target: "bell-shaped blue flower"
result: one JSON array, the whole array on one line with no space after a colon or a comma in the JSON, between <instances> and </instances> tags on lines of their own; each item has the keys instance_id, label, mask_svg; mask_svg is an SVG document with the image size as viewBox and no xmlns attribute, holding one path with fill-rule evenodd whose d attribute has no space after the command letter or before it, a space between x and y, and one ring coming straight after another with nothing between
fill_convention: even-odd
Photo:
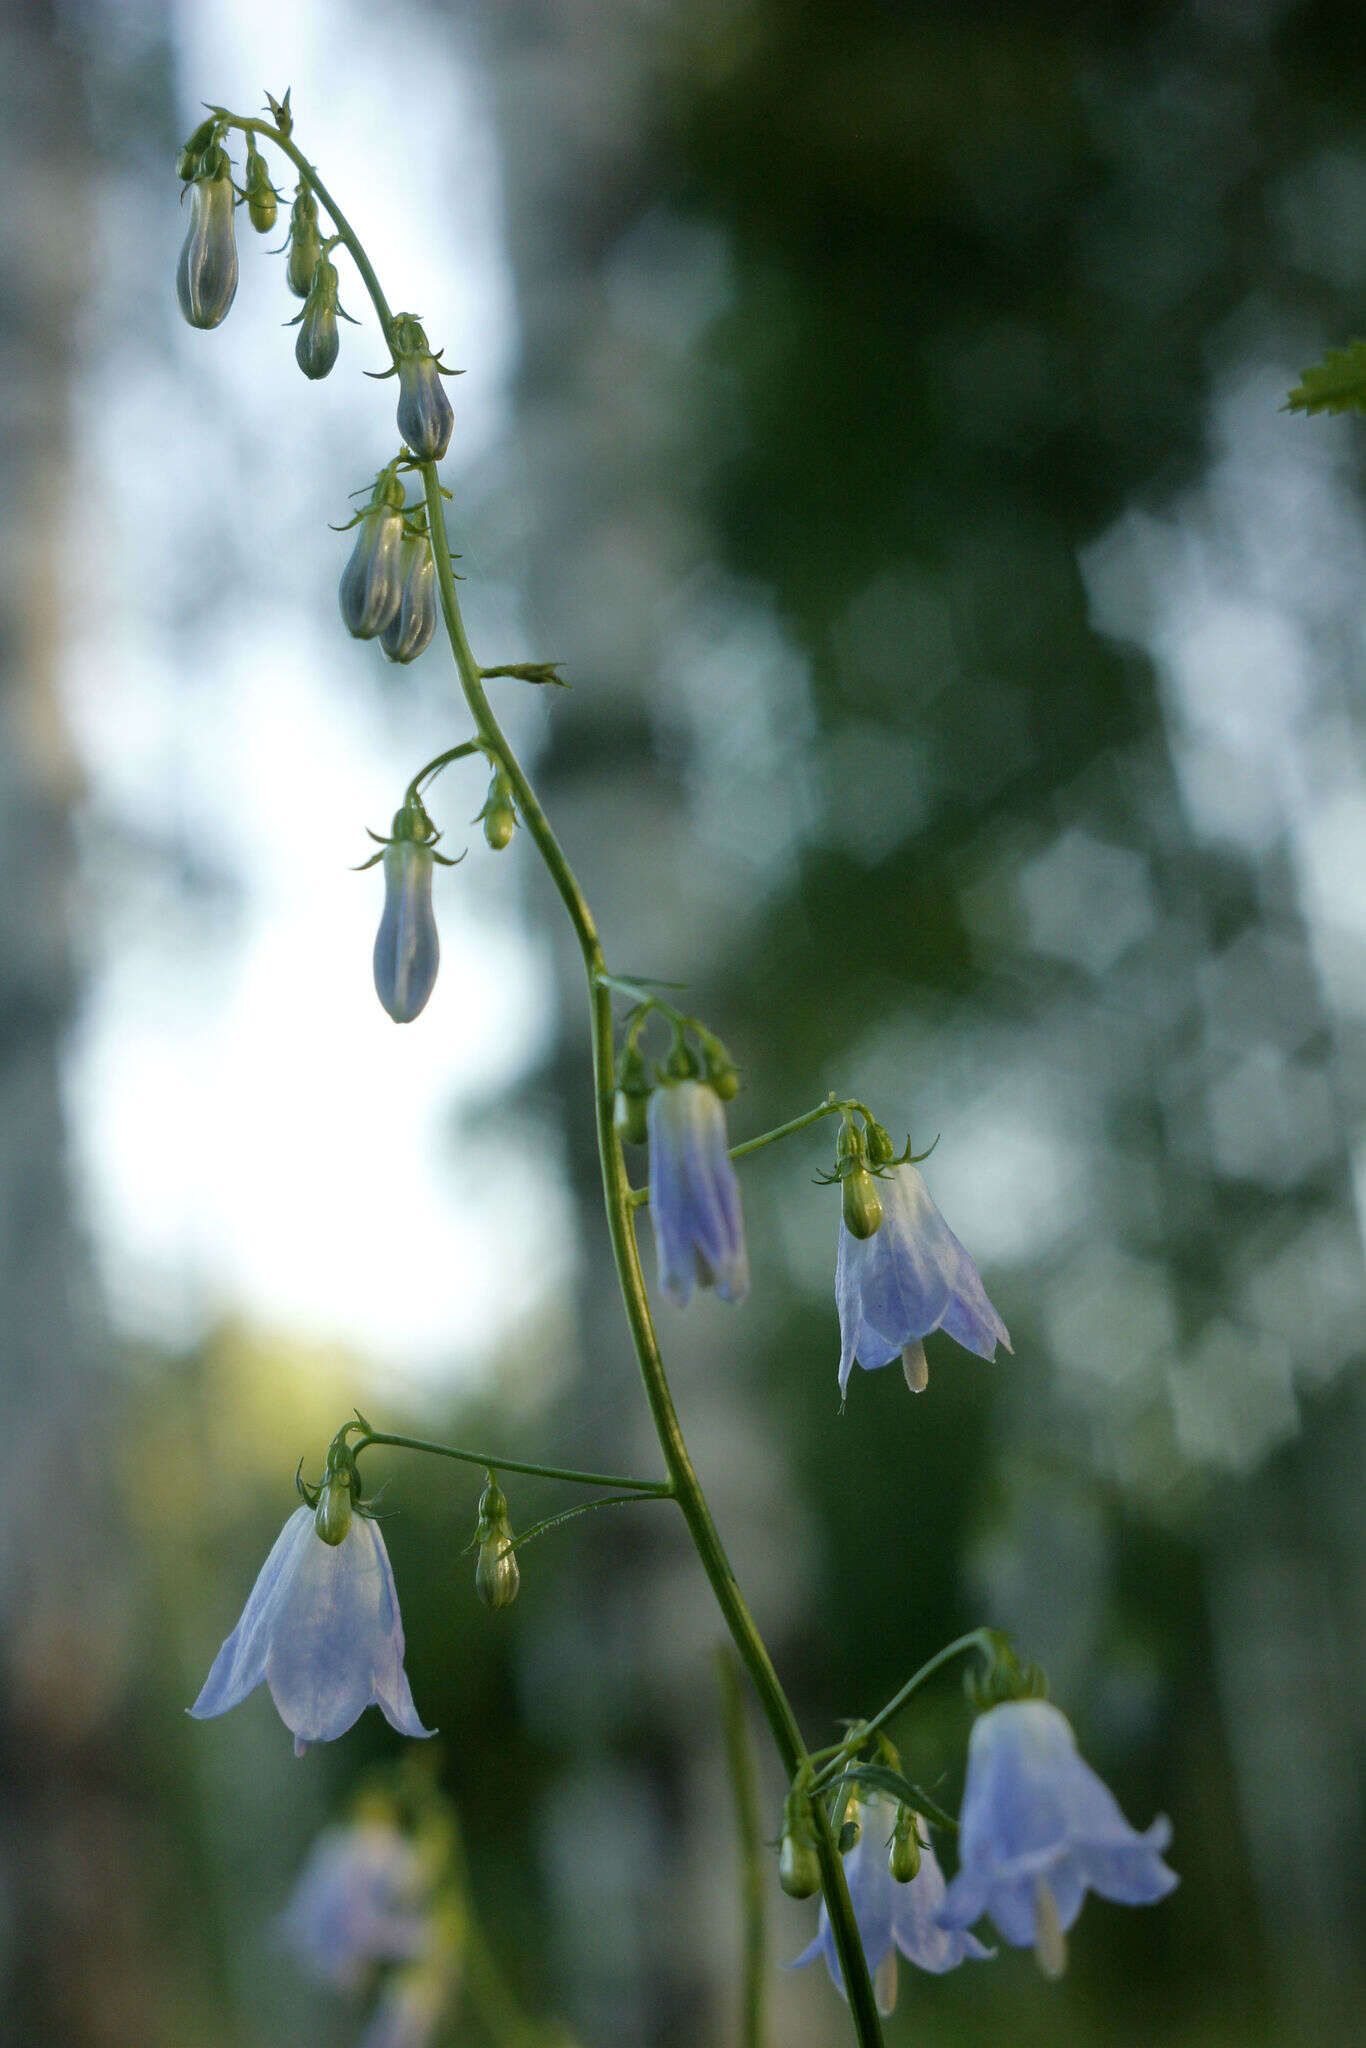
<instances>
[{"instance_id":1,"label":"bell-shaped blue flower","mask_svg":"<svg viewBox=\"0 0 1366 2048\"><path fill-rule=\"evenodd\" d=\"M884 1215L874 1236L855 1238L841 1216L837 1250L836 1297L841 1329L840 1392L845 1394L855 1360L866 1369L881 1368L900 1355L909 1387L922 1391L928 1378L922 1339L939 1328L978 1356L993 1359L998 1342L1011 1350L1008 1332L987 1296L973 1260L946 1225L915 1165L905 1163L890 1166L876 1178Z\"/></svg>"},{"instance_id":2,"label":"bell-shaped blue flower","mask_svg":"<svg viewBox=\"0 0 1366 2048\"><path fill-rule=\"evenodd\" d=\"M410 838L396 838L384 848L382 860L385 883L385 904L374 948L374 981L382 1006L397 1023L411 1022L422 1011L433 989L439 966L439 941L431 896L435 857L432 845Z\"/></svg>"},{"instance_id":3,"label":"bell-shaped blue flower","mask_svg":"<svg viewBox=\"0 0 1366 2048\"><path fill-rule=\"evenodd\" d=\"M376 1815L325 1829L315 1841L287 1906L276 1924L281 1938L310 1976L341 1991L360 1989L376 1963L408 1961L423 1953L431 1934L422 1861L415 1844L387 1819Z\"/></svg>"},{"instance_id":4,"label":"bell-shaped blue flower","mask_svg":"<svg viewBox=\"0 0 1366 2048\"><path fill-rule=\"evenodd\" d=\"M445 454L453 431L454 412L443 386L441 365L429 345L422 325L413 315L399 314L394 321L393 342L400 392L397 409L397 426L404 443L420 461L439 461Z\"/></svg>"},{"instance_id":5,"label":"bell-shaped blue flower","mask_svg":"<svg viewBox=\"0 0 1366 2048\"><path fill-rule=\"evenodd\" d=\"M656 1244L660 1284L670 1299L685 1307L695 1286L713 1287L721 1300L740 1301L748 1290L749 1274L738 1181L728 1153L724 1109L713 1087L697 1078L665 1082L650 1094L647 1113L650 1173L649 1203Z\"/></svg>"},{"instance_id":6,"label":"bell-shaped blue flower","mask_svg":"<svg viewBox=\"0 0 1366 2048\"><path fill-rule=\"evenodd\" d=\"M393 1576L382 1534L375 1520L357 1515L343 1541L332 1547L316 1535L313 1508L301 1505L289 1518L262 1568L237 1625L222 1646L190 1714L207 1719L235 1707L264 1680L301 1756L309 1743L332 1740L346 1732L368 1705L378 1705L391 1726L410 1737L428 1736L418 1717L403 1666L404 1638Z\"/></svg>"},{"instance_id":7,"label":"bell-shaped blue flower","mask_svg":"<svg viewBox=\"0 0 1366 2048\"><path fill-rule=\"evenodd\" d=\"M858 1842L843 1858L851 1900L880 2012L888 2015L896 2006L898 1954L932 1975L946 1973L966 1959L985 1959L993 1953L969 1933L945 1930L936 1919L945 1897L945 1882L932 1847L922 1845L919 1871L909 1883L900 1883L889 1873L888 1850L897 1816L897 1803L881 1794L871 1794L861 1801L861 1831ZM799 1967L823 1957L834 1986L845 1996L843 1977L825 1904L821 1904L817 1936L791 1967Z\"/></svg>"},{"instance_id":8,"label":"bell-shaped blue flower","mask_svg":"<svg viewBox=\"0 0 1366 2048\"><path fill-rule=\"evenodd\" d=\"M183 316L194 327L210 330L222 322L231 307L238 284L238 264L233 215L235 197L229 162L220 149L205 159L206 170L191 181L191 217L177 267L177 296Z\"/></svg>"},{"instance_id":9,"label":"bell-shaped blue flower","mask_svg":"<svg viewBox=\"0 0 1366 2048\"><path fill-rule=\"evenodd\" d=\"M1171 1836L1168 1820L1159 1817L1144 1834L1129 1827L1111 1793L1079 1755L1072 1727L1059 1710L1040 1699L1023 1699L994 1707L976 1720L970 1740L959 1836L960 1865L938 1914L939 1926L952 1933L967 1928L985 1912L1011 1945L1035 1948L1041 1967L1053 1976L1065 1965L1064 1935L1078 1916L1087 1889L1124 1904L1148 1904L1166 1895L1179 1880L1161 1858Z\"/></svg>"},{"instance_id":10,"label":"bell-shaped blue flower","mask_svg":"<svg viewBox=\"0 0 1366 2048\"><path fill-rule=\"evenodd\" d=\"M400 612L403 580L402 547L404 537L403 488L391 471L385 471L377 481L371 501L360 520L358 537L339 584L339 602L344 625L355 638L375 638Z\"/></svg>"},{"instance_id":11,"label":"bell-shaped blue flower","mask_svg":"<svg viewBox=\"0 0 1366 2048\"><path fill-rule=\"evenodd\" d=\"M405 536L401 562L402 592L399 610L379 636L382 649L389 660L402 664L410 663L424 651L434 635L437 617L437 600L435 562L425 529Z\"/></svg>"}]
</instances>

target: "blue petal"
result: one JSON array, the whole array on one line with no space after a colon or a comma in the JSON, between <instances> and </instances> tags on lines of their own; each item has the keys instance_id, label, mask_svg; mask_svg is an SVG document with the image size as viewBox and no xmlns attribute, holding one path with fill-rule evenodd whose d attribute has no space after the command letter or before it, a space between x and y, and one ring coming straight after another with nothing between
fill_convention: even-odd
<instances>
[{"instance_id":1,"label":"blue petal","mask_svg":"<svg viewBox=\"0 0 1366 2048\"><path fill-rule=\"evenodd\" d=\"M908 1165L893 1168L878 1184L885 1214L876 1235L851 1247L850 1261L857 1273L862 1319L896 1354L906 1342L921 1338L937 1327L950 1299L950 1274L944 1270L945 1241L953 1243L916 1169ZM951 1270L957 1269L950 1255Z\"/></svg>"},{"instance_id":2,"label":"blue petal","mask_svg":"<svg viewBox=\"0 0 1366 2048\"><path fill-rule=\"evenodd\" d=\"M313 1511L302 1505L289 1517L263 1565L236 1626L223 1643L190 1714L200 1719L215 1716L239 1704L265 1678L272 1631L282 1601L286 1597L306 1541L313 1540Z\"/></svg>"},{"instance_id":3,"label":"blue petal","mask_svg":"<svg viewBox=\"0 0 1366 2048\"><path fill-rule=\"evenodd\" d=\"M650 1147L650 1210L655 1234L661 1286L670 1299L685 1307L696 1285L713 1286L724 1301L740 1300L748 1288L748 1269L738 1182L727 1152L724 1112L715 1092L703 1082L687 1081L665 1085L652 1092L647 1112Z\"/></svg>"},{"instance_id":4,"label":"blue petal","mask_svg":"<svg viewBox=\"0 0 1366 2048\"><path fill-rule=\"evenodd\" d=\"M897 1885L892 1927L893 1937L900 1952L916 1966L932 1974L942 1974L960 1965L964 1959L988 1959L993 1953L973 1935L944 1927L937 1918L946 1896L945 1880L932 1846L922 1846L920 1870L909 1884Z\"/></svg>"}]
</instances>

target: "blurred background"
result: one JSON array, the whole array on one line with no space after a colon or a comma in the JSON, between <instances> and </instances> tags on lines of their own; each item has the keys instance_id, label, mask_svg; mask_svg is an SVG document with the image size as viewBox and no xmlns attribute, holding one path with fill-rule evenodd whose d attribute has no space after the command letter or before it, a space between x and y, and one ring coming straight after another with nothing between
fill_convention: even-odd
<instances>
[{"instance_id":1,"label":"blurred background","mask_svg":"<svg viewBox=\"0 0 1366 2048\"><path fill-rule=\"evenodd\" d=\"M1358 2038L1365 1958L1366 1530L1362 1203L1366 1196L1366 442L1360 425L1279 410L1301 366L1366 327L1366 89L1342 0L930 6L795 0L15 0L0 24L5 295L0 800L0 1368L6 1426L0 2039L87 2047L358 2039L366 2010L308 1985L272 1931L313 1836L397 1741L376 1715L299 1764L266 1695L205 1726L183 1714L295 1495L345 1413L537 1460L655 1469L595 1186L580 969L530 846L494 857L471 826L484 778L451 770L432 807L466 863L437 881L444 971L425 1015L396 1031L369 983L380 880L353 874L417 766L469 730L440 646L406 670L342 633L334 604L348 498L393 451L392 392L360 285L342 256L343 354L326 385L298 377L283 272L238 216L243 278L229 321L200 335L177 316L177 149L209 97L248 113L291 85L299 140L347 208L389 290L462 368L447 478L472 640L483 662L560 658L573 695L494 684L622 971L679 980L744 1068L737 1138L847 1091L933 1153L929 1183L1011 1328L1016 1356L991 1368L932 1338L928 1395L860 1372L839 1412L828 1131L761 1153L743 1173L755 1282L746 1305L659 1312L684 1424L731 1553L813 1744L873 1707L950 1635L984 1620L1017 1633L1136 1824L1170 1813L1182 1889L1150 1913L1088 1903L1059 1986L1021 1956L904 1986L889 2042L1272 2044ZM585 2046L736 2038L737 1877L704 1580L667 1509L578 1520L527 1553L518 1605L490 1618L471 1587L476 1474L371 1452L408 1633L408 1671L465 1829L473 1898L517 1995ZM951 1675L897 1729L909 1766L955 1805L969 1712ZM775 2040L824 2048L850 2033L820 1971L774 1978ZM774 1956L798 1954L815 1920L772 1882ZM518 1527L564 1503L563 1488L510 1488ZM759 1729L764 1825L776 1834L782 1784ZM498 2040L458 2005L438 2040Z\"/></svg>"}]
</instances>

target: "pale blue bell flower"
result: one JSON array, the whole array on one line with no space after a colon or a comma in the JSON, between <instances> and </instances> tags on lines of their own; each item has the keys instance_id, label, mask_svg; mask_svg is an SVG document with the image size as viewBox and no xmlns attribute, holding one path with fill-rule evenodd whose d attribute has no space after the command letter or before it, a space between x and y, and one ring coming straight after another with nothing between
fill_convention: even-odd
<instances>
[{"instance_id":1,"label":"pale blue bell flower","mask_svg":"<svg viewBox=\"0 0 1366 2048\"><path fill-rule=\"evenodd\" d=\"M383 1007L396 1022L405 1023L417 1018L431 995L439 967L439 941L431 896L435 859L432 845L401 837L386 845L382 857L385 886L385 904L374 948L374 977L376 990Z\"/></svg>"},{"instance_id":2,"label":"pale blue bell flower","mask_svg":"<svg viewBox=\"0 0 1366 2048\"><path fill-rule=\"evenodd\" d=\"M867 1370L883 1367L900 1354L908 1386L922 1392L928 1377L922 1339L939 1328L969 1350L991 1360L999 1343L1011 1350L1007 1329L986 1294L975 1263L945 1223L915 1165L905 1163L888 1167L876 1180L884 1217L875 1235L861 1240L850 1234L841 1215L837 1249L836 1296L841 1332L839 1387L844 1396L855 1361Z\"/></svg>"},{"instance_id":3,"label":"pale blue bell flower","mask_svg":"<svg viewBox=\"0 0 1366 2048\"><path fill-rule=\"evenodd\" d=\"M358 537L339 584L339 603L344 625L355 638L375 638L399 613L402 596L402 568L401 555L404 530L401 510L387 504L371 504L360 520Z\"/></svg>"},{"instance_id":4,"label":"pale blue bell flower","mask_svg":"<svg viewBox=\"0 0 1366 2048\"><path fill-rule=\"evenodd\" d=\"M910 1883L898 1883L888 1869L888 1849L897 1815L896 1802L882 1794L869 1794L860 1803L862 1827L858 1843L843 1857L846 1881L880 2012L890 2014L896 2003L898 1954L930 1974L942 1974L959 1966L966 1959L987 1959L994 1953L969 1933L943 1930L936 1917L945 1897L945 1881L932 1846L922 1843L920 1868ZM791 1967L801 1967L823 1957L835 1988L846 1996L841 1968L825 1902L821 1903L817 1936Z\"/></svg>"},{"instance_id":5,"label":"pale blue bell flower","mask_svg":"<svg viewBox=\"0 0 1366 2048\"><path fill-rule=\"evenodd\" d=\"M667 1297L685 1307L695 1286L712 1287L723 1301L739 1302L748 1290L749 1274L738 1180L728 1154L724 1108L714 1089L702 1080L666 1081L650 1094L647 1113L650 1176L649 1205L655 1237L660 1283Z\"/></svg>"},{"instance_id":6,"label":"pale blue bell flower","mask_svg":"<svg viewBox=\"0 0 1366 2048\"><path fill-rule=\"evenodd\" d=\"M433 355L425 351L399 357L397 365L400 393L397 408L397 426L401 438L419 461L439 461L447 451L454 424L453 408L444 387L439 367Z\"/></svg>"},{"instance_id":7,"label":"pale blue bell flower","mask_svg":"<svg viewBox=\"0 0 1366 2048\"><path fill-rule=\"evenodd\" d=\"M431 1936L422 1860L412 1840L386 1819L371 1817L325 1829L315 1841L288 1903L275 1925L279 1936L305 1970L318 1981L341 1991L360 1989L375 1964L408 1961L423 1953Z\"/></svg>"},{"instance_id":8,"label":"pale blue bell flower","mask_svg":"<svg viewBox=\"0 0 1366 2048\"><path fill-rule=\"evenodd\" d=\"M177 296L184 318L194 327L211 330L223 321L232 305L238 282L238 264L233 215L235 196L226 158L220 155L221 174L197 176L191 183L191 217L177 266Z\"/></svg>"},{"instance_id":9,"label":"pale blue bell flower","mask_svg":"<svg viewBox=\"0 0 1366 2048\"><path fill-rule=\"evenodd\" d=\"M437 621L437 601L435 562L426 533L407 536L403 545L401 602L399 610L379 637L382 650L391 661L405 665L416 659L432 641Z\"/></svg>"},{"instance_id":10,"label":"pale blue bell flower","mask_svg":"<svg viewBox=\"0 0 1366 2048\"><path fill-rule=\"evenodd\" d=\"M971 1732L959 1835L959 1867L937 1917L941 1928L957 1932L987 1913L1009 1944L1033 1948L1045 1973L1056 1977L1065 1966L1065 1932L1075 1922L1088 1888L1111 1900L1132 1905L1152 1903L1167 1894L1179 1880L1161 1859L1170 1839L1170 1823L1160 1816L1143 1834L1129 1827L1110 1791L1079 1755L1073 1730L1063 1713L1043 1700L1025 1699L1000 1705L979 1716Z\"/></svg>"},{"instance_id":11,"label":"pale blue bell flower","mask_svg":"<svg viewBox=\"0 0 1366 2048\"><path fill-rule=\"evenodd\" d=\"M316 1533L313 1508L301 1505L290 1517L263 1565L236 1627L222 1645L190 1714L209 1718L235 1707L264 1680L301 1756L309 1743L338 1739L372 1703L399 1732L416 1738L431 1734L419 1721L403 1665L404 1637L392 1571L378 1523L358 1514L340 1545L325 1544Z\"/></svg>"}]
</instances>

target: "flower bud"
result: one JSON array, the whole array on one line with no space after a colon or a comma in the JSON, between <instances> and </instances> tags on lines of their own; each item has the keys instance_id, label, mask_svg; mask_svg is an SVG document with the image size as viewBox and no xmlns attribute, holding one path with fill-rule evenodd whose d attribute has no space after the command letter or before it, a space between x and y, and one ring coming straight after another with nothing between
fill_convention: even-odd
<instances>
[{"instance_id":1,"label":"flower bud","mask_svg":"<svg viewBox=\"0 0 1366 2048\"><path fill-rule=\"evenodd\" d=\"M511 842L518 821L510 783L502 768L495 768L485 803L477 817L482 820L486 841L493 850L502 850Z\"/></svg>"},{"instance_id":2,"label":"flower bud","mask_svg":"<svg viewBox=\"0 0 1366 2048\"><path fill-rule=\"evenodd\" d=\"M385 905L375 944L373 963L376 992L386 1012L398 1023L410 1022L419 1015L432 993L439 965L439 943L431 897L434 860L433 847L410 837L397 836L384 850ZM394 822L397 834L404 813Z\"/></svg>"},{"instance_id":3,"label":"flower bud","mask_svg":"<svg viewBox=\"0 0 1366 2048\"><path fill-rule=\"evenodd\" d=\"M292 207L288 242L287 281L290 291L299 298L307 297L321 252L316 201L310 188L301 180Z\"/></svg>"},{"instance_id":4,"label":"flower bud","mask_svg":"<svg viewBox=\"0 0 1366 2048\"><path fill-rule=\"evenodd\" d=\"M821 1875L819 1857L809 1803L804 1795L792 1790L785 1801L784 1820L779 1856L779 1878L781 1887L788 1896L798 1899L811 1898L821 1887Z\"/></svg>"},{"instance_id":5,"label":"flower bud","mask_svg":"<svg viewBox=\"0 0 1366 2048\"><path fill-rule=\"evenodd\" d=\"M855 1239L865 1240L875 1235L881 1224L883 1212L874 1177L863 1166L850 1164L842 1179L842 1210L845 1227Z\"/></svg>"},{"instance_id":6,"label":"flower bud","mask_svg":"<svg viewBox=\"0 0 1366 2048\"><path fill-rule=\"evenodd\" d=\"M709 1034L703 1039L704 1077L721 1101L726 1102L733 1100L738 1093L740 1085L739 1072L724 1045L719 1040Z\"/></svg>"},{"instance_id":7,"label":"flower bud","mask_svg":"<svg viewBox=\"0 0 1366 2048\"><path fill-rule=\"evenodd\" d=\"M271 181L265 160L249 137L248 154L244 180L248 212L252 227L259 233L269 232L274 226L277 218L278 197Z\"/></svg>"},{"instance_id":8,"label":"flower bud","mask_svg":"<svg viewBox=\"0 0 1366 2048\"><path fill-rule=\"evenodd\" d=\"M183 146L178 156L176 167L177 175L183 183L187 183L195 177L199 171L201 158L212 143L217 123L215 116L210 115L196 128Z\"/></svg>"},{"instance_id":9,"label":"flower bud","mask_svg":"<svg viewBox=\"0 0 1366 2048\"><path fill-rule=\"evenodd\" d=\"M350 1529L352 1521L352 1492L349 1472L335 1472L326 1479L319 1496L315 1512L315 1527L317 1535L324 1543L334 1547L342 1543Z\"/></svg>"},{"instance_id":10,"label":"flower bud","mask_svg":"<svg viewBox=\"0 0 1366 2048\"><path fill-rule=\"evenodd\" d=\"M339 349L339 337L337 313L339 283L335 267L327 257L321 257L317 263L303 312L299 318L299 333L296 344L296 360L303 373L312 380L319 380L327 376L335 365Z\"/></svg>"},{"instance_id":11,"label":"flower bud","mask_svg":"<svg viewBox=\"0 0 1366 2048\"><path fill-rule=\"evenodd\" d=\"M889 1133L879 1123L868 1121L865 1132L868 1162L872 1167L883 1167L892 1163L895 1157L895 1148Z\"/></svg>"},{"instance_id":12,"label":"flower bud","mask_svg":"<svg viewBox=\"0 0 1366 2048\"><path fill-rule=\"evenodd\" d=\"M238 264L233 221L234 193L227 155L220 149L213 153L213 171L196 176L191 185L191 219L177 268L177 294L182 314L192 326L208 330L220 324L231 307L238 281Z\"/></svg>"},{"instance_id":13,"label":"flower bud","mask_svg":"<svg viewBox=\"0 0 1366 2048\"><path fill-rule=\"evenodd\" d=\"M380 635L380 643L387 657L397 663L406 664L416 659L430 643L435 631L437 612L435 563L424 525L420 532L408 532L403 538L400 561L401 597L399 609Z\"/></svg>"},{"instance_id":14,"label":"flower bud","mask_svg":"<svg viewBox=\"0 0 1366 2048\"><path fill-rule=\"evenodd\" d=\"M847 1854L860 1842L862 1831L862 1818L859 1800L855 1797L850 1797L838 1837L838 1849L842 1856Z\"/></svg>"},{"instance_id":15,"label":"flower bud","mask_svg":"<svg viewBox=\"0 0 1366 2048\"><path fill-rule=\"evenodd\" d=\"M492 1612L505 1607L516 1598L520 1583L520 1572L514 1548L505 1497L495 1481L491 1479L479 1501L478 1548L475 1581L477 1595Z\"/></svg>"},{"instance_id":16,"label":"flower bud","mask_svg":"<svg viewBox=\"0 0 1366 2048\"><path fill-rule=\"evenodd\" d=\"M904 1804L898 1806L888 1858L889 1873L896 1882L904 1884L913 1881L919 1872L921 1861L921 1849L915 1812Z\"/></svg>"},{"instance_id":17,"label":"flower bud","mask_svg":"<svg viewBox=\"0 0 1366 2048\"><path fill-rule=\"evenodd\" d=\"M355 638L373 638L380 634L400 610L402 599L403 492L392 473L386 473L378 480L370 505L360 521L358 538L339 585L339 599L343 623Z\"/></svg>"},{"instance_id":18,"label":"flower bud","mask_svg":"<svg viewBox=\"0 0 1366 2048\"><path fill-rule=\"evenodd\" d=\"M614 1125L621 1142L636 1145L646 1144L648 1136L647 1105L648 1097L618 1088L614 1101Z\"/></svg>"},{"instance_id":19,"label":"flower bud","mask_svg":"<svg viewBox=\"0 0 1366 2048\"><path fill-rule=\"evenodd\" d=\"M398 431L407 446L420 461L439 461L447 451L453 427L453 410L443 387L439 365L429 347L422 325L410 315L399 315L394 324L393 336L400 390L397 411Z\"/></svg>"}]
</instances>

